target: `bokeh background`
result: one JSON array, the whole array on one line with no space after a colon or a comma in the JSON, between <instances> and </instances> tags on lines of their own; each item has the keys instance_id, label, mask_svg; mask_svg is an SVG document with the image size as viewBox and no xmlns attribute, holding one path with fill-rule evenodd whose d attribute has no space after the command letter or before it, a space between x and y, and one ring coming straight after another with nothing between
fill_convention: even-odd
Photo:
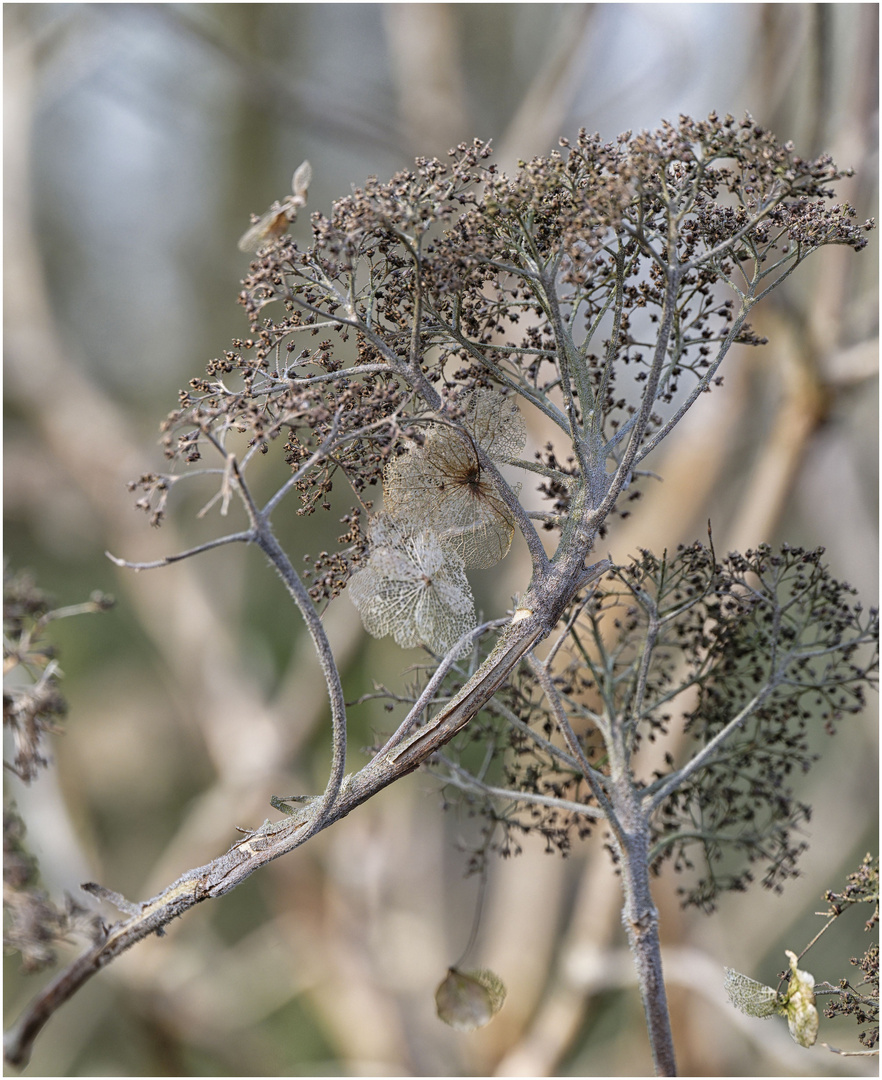
<instances>
[{"instance_id":1,"label":"bokeh background","mask_svg":"<svg viewBox=\"0 0 882 1080\"><path fill-rule=\"evenodd\" d=\"M102 588L119 598L114 611L56 624L70 715L51 770L30 789L14 788L48 887L57 897L90 879L139 900L227 848L236 828L264 820L270 794L322 790L328 758L328 716L319 668L301 637L296 613L256 551L226 549L140 576L114 568L103 552L151 560L218 533L226 524L182 498L158 533L134 509L125 482L162 465L157 426L185 383L247 327L235 295L248 261L235 247L250 218L289 190L291 172L306 157L314 165L309 208L323 210L370 174L384 175L474 136L492 138L502 167L549 149L583 125L608 137L679 115L748 111L807 156L825 150L858 174L841 188L862 218L877 213L878 5L871 4L266 4L5 4L5 555L66 605ZM493 866L475 960L498 971L510 990L504 1010L486 1030L462 1036L434 1019L433 991L468 939L478 883L462 876L475 823L443 811L436 783L417 774L214 905L206 905L113 964L50 1021L27 1071L33 1075L634 1075L651 1065L621 924L619 886L597 836L564 861L529 843L521 857ZM873 604L877 587L877 250L875 234L862 255L833 248L815 257L760 310L755 325L771 344L731 355L724 390L703 401L653 466L664 478L608 540L613 558L704 537L710 516L718 551L778 541L825 546L834 571ZM873 1074L875 1063L797 1048L782 1023L741 1018L723 1000L724 964L774 984L788 947L799 951L820 926L821 897L877 846L877 724L873 712L819 743L825 758L804 783L815 809L802 876L783 893L728 897L712 918L678 909L673 875L656 884L679 1065L684 1075ZM345 595L325 615L352 700L379 680L399 687L416 655L365 637ZM810 953L815 978L838 980L867 944L856 912ZM523 552L516 551L496 570L473 575L480 605L497 616L526 581ZM293 556L322 549L339 531L337 516L280 514L279 535ZM354 709L350 768L389 719L376 702ZM23 979L7 956L5 1006L10 1020L45 976ZM851 1025L825 1025L821 1037L836 1046L857 1046Z\"/></svg>"}]
</instances>

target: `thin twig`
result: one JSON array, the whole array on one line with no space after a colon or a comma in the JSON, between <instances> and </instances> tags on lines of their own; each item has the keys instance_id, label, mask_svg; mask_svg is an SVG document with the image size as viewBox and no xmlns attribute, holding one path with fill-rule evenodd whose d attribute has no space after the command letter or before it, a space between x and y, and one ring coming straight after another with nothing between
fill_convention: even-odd
<instances>
[{"instance_id":1,"label":"thin twig","mask_svg":"<svg viewBox=\"0 0 882 1080\"><path fill-rule=\"evenodd\" d=\"M578 762L581 772L603 812L603 815L613 826L618 818L604 788L605 778L588 762L581 745L567 718L559 693L546 666L531 651L528 655L528 661L544 692L557 724L571 752Z\"/></svg>"},{"instance_id":2,"label":"thin twig","mask_svg":"<svg viewBox=\"0 0 882 1080\"><path fill-rule=\"evenodd\" d=\"M437 689L452 667L461 651L466 645L470 644L488 630L498 628L507 624L510 619L505 618L486 622L464 633L452 646L446 655L440 662L426 686L400 725L378 752L376 756L384 756L396 747L412 727L419 722L421 714L433 699Z\"/></svg>"},{"instance_id":3,"label":"thin twig","mask_svg":"<svg viewBox=\"0 0 882 1080\"><path fill-rule=\"evenodd\" d=\"M105 550L105 556L116 565L120 567L137 571L160 568L205 552L214 548L231 543L240 542L250 543L256 538L252 529L246 531L227 535L210 541L179 553L156 560L145 562L136 562L123 559Z\"/></svg>"}]
</instances>

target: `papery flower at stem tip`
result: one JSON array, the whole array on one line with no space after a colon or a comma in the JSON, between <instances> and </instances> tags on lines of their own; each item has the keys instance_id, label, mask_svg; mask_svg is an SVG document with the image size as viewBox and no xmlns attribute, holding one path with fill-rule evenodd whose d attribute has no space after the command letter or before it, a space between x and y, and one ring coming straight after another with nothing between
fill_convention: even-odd
<instances>
[{"instance_id":1,"label":"papery flower at stem tip","mask_svg":"<svg viewBox=\"0 0 882 1080\"><path fill-rule=\"evenodd\" d=\"M371 532L371 552L366 565L351 577L347 590L361 617L365 628L372 636L381 637L391 634L398 645L406 649L424 644L437 654L445 655L461 636L476 626L474 602L461 559L451 546L442 542L433 531L403 524L382 513L374 519Z\"/></svg>"},{"instance_id":2,"label":"papery flower at stem tip","mask_svg":"<svg viewBox=\"0 0 882 1080\"><path fill-rule=\"evenodd\" d=\"M495 390L477 389L463 396L462 430L445 423L432 424L427 430L423 446L410 444L404 454L389 461L384 474L384 508L399 520L418 522L429 526L456 548L466 568L486 568L500 561L508 553L514 533L514 519L494 481L481 466L476 448L480 447L494 462L503 463L512 460L522 451L526 441L526 427L517 405Z\"/></svg>"}]
</instances>

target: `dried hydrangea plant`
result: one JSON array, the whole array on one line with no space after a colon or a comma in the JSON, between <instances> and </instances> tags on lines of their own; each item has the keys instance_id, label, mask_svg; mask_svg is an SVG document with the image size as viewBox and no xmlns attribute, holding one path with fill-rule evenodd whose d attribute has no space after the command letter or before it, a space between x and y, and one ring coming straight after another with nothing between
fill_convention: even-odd
<instances>
[{"instance_id":1,"label":"dried hydrangea plant","mask_svg":"<svg viewBox=\"0 0 882 1080\"><path fill-rule=\"evenodd\" d=\"M873 222L856 222L854 208L830 202L843 172L825 155L808 160L752 120L713 114L606 141L586 132L504 177L482 141L456 146L447 162L423 158L385 183L374 178L314 217L306 247L282 232L306 199L307 171L295 173L292 195L255 222L246 239L260 246L240 293L251 329L190 382L162 427L169 468L132 484L155 525L181 481L202 478L222 514L237 499L248 518L244 529L138 568L159 567L232 542L255 546L277 570L311 637L327 683L333 756L326 791L252 832L142 905L119 900L124 916L29 1008L7 1040L7 1060L20 1063L44 1021L87 979L121 952L202 900L220 897L268 862L291 851L415 768L429 764L484 812L505 851L515 827L537 830L561 850L602 822L621 877L624 911L656 1072L673 1075L675 1063L650 877L667 862L681 869L699 852L705 875L686 900L710 908L723 888L744 888L759 866L773 888L790 874L800 850L797 826L807 813L790 788L784 747L809 765L808 731L856 712L874 667L877 618L826 572L816 552L764 549L719 561L712 549L696 544L668 557L645 552L622 568L591 560L610 517L639 484L647 460L705 394L717 390L734 345L763 345L748 323L753 308L826 244L862 250ZM429 647L436 654L397 731L347 775L347 707L319 609L348 588L370 630ZM312 557L312 573L301 576L276 536L272 517L283 500L296 499L303 516L329 509L343 487L353 497L337 549ZM466 572L503 558L516 534L527 547L531 567L515 608L476 626ZM652 779L637 775L632 757L643 740L665 739L676 728L690 747L685 762L670 755ZM555 442L521 459L527 417L555 431ZM469 740L484 740L487 768L476 776L467 767ZM518 484L533 481L547 508L525 509ZM275 494L259 502L252 478L276 476ZM373 494L382 484L386 517L377 520Z\"/></svg>"}]
</instances>

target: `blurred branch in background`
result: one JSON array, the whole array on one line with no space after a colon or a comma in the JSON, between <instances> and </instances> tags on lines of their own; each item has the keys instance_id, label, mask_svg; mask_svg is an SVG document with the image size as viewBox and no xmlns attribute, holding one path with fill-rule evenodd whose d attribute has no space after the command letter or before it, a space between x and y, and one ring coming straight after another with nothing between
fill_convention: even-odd
<instances>
[{"instance_id":1,"label":"blurred branch in background","mask_svg":"<svg viewBox=\"0 0 882 1080\"><path fill-rule=\"evenodd\" d=\"M167 23L167 33L174 37L191 37L210 54L212 64L237 80L250 108L265 114L269 122L295 134L302 129L315 132L328 141L342 141L351 146L365 145L373 149L380 147L399 153L406 152L400 126L390 118L370 109L365 109L351 99L329 97L326 91L288 65L270 62L267 56L256 55L230 39L229 27L222 29L196 5L183 9L172 5L152 4L149 8L150 17ZM254 26L261 17L248 5L237 5L241 17ZM426 17L435 18L435 29L443 30L444 17L432 16L430 11ZM422 34L422 41L432 41L431 34ZM109 7L107 15L114 18L113 8Z\"/></svg>"},{"instance_id":2,"label":"blurred branch in background","mask_svg":"<svg viewBox=\"0 0 882 1080\"><path fill-rule=\"evenodd\" d=\"M150 465L154 422L171 396L245 325L231 304L243 265L235 240L307 155L316 169L309 205L325 209L331 193L476 134L493 139L501 163L543 152L582 125L609 136L687 111L746 110L809 153L822 147L858 172L850 199L866 217L876 211L877 10L875 5L235 5L6 7L6 434L7 558L33 569L64 604L105 587L119 595L118 628L102 655L64 640L72 718L56 750L62 786L90 869L56 883L73 891L86 875L143 895L230 840L229 827L263 818L270 790L311 790L324 769L322 680L270 586L248 562L180 566L165 580L113 575L99 555L106 549L154 557L192 542L165 527L159 553L122 485ZM430 999L439 973L462 946L475 892L448 840L468 837L469 823L440 818L431 786L419 777L362 809L312 851L279 863L219 912L203 911L106 974L81 1011L62 1016L32 1065L44 1074L169 1072L552 1075L625 1073L641 1066L643 1049L629 1045L629 1023L611 1023L615 976L578 975L579 957L595 957L600 972L617 971L619 886L597 841L563 865L536 848L493 870L480 948L509 986L509 1000L494 1024L466 1041L436 1024ZM720 550L786 537L825 545L834 570L871 598L876 590L875 470L876 284L874 259L840 260L832 249L759 328L771 344L739 362L663 463L664 479L609 539L617 557L704 536L709 511ZM808 1055L765 1025L742 1026L737 1014L703 1010L713 962L730 963L727 941L737 939L743 970L778 969L781 943L837 871L808 860L785 905L770 897L761 917L729 908L705 924L681 916L674 897L659 889L674 1010L683 1073L867 1070L867 1065ZM839 736L834 807L816 791L815 840L838 835L844 864L874 843L874 728L871 723ZM353 660L346 679L356 693L400 678L402 655L380 643L361 643L345 598L325 614L330 633ZM378 707L366 706L362 742L392 725ZM510 565L487 588L506 597L522 571ZM174 779L171 809L149 783L163 769ZM119 751L96 763L85 748L102 740ZM118 148L82 134L88 124L113 133ZM135 819L150 861L124 835ZM33 990L7 981L10 1009Z\"/></svg>"}]
</instances>

